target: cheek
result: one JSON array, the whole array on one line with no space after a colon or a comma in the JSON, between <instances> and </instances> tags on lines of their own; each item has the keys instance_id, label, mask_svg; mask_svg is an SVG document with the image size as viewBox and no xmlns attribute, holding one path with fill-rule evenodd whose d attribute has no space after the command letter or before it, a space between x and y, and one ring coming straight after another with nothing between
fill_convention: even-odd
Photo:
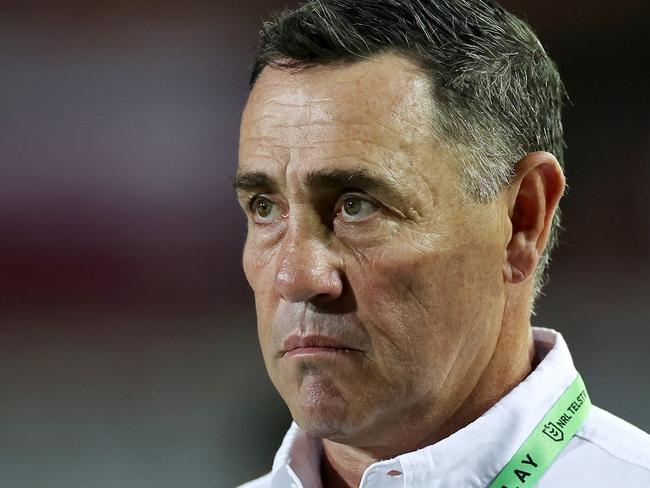
<instances>
[{"instance_id":1,"label":"cheek","mask_svg":"<svg viewBox=\"0 0 650 488\"><path fill-rule=\"evenodd\" d=\"M500 311L500 292L501 268L498 259L501 255L498 247L487 245L478 247L474 243L447 249L433 240L426 249L411 243L393 242L389 248L363 256L355 261L355 271L349 270L351 285L359 305L358 316L369 329L375 351L385 375L402 375L407 370L415 382L418 376L435 377L441 383L445 378L462 348L469 356L479 347L486 332L490 330Z\"/></svg>"},{"instance_id":2,"label":"cheek","mask_svg":"<svg viewBox=\"0 0 650 488\"><path fill-rule=\"evenodd\" d=\"M492 300L501 290L503 249L499 242L484 235L473 236L467 232L451 237L441 238L429 235L418 238L407 236L402 240L395 240L387 247L373 251L356 260L358 283L369 297L376 296L376 301L396 310L403 309L403 314L438 318L463 316L472 309Z\"/></svg>"},{"instance_id":3,"label":"cheek","mask_svg":"<svg viewBox=\"0 0 650 488\"><path fill-rule=\"evenodd\" d=\"M249 236L246 241L244 248L242 262L245 275L248 282L254 293L257 306L259 307L272 299L273 295L277 268L277 258L279 247L278 242L270 243L264 240L264 236L259 237L259 232L251 233L249 229Z\"/></svg>"},{"instance_id":4,"label":"cheek","mask_svg":"<svg viewBox=\"0 0 650 488\"><path fill-rule=\"evenodd\" d=\"M277 304L274 300L274 257L275 253L272 248L263 251L250 239L245 243L242 262L245 275L254 294L257 320L258 334L262 351L266 359L266 351L270 347L272 339L271 334L272 330L271 326Z\"/></svg>"},{"instance_id":5,"label":"cheek","mask_svg":"<svg viewBox=\"0 0 650 488\"><path fill-rule=\"evenodd\" d=\"M407 378L417 384L419 375L426 375L426 361L432 355L424 352L431 347L432 340L439 334L439 321L432 313L430 297L438 296L435 290L436 284L430 280L420 279L421 267L425 264L422 258L399 253L395 251L381 252L381 255L358 261L359 267L353 272L349 272L351 285L358 303L358 315L360 320L367 328L371 339L374 358L381 373L388 382L403 383ZM431 260L436 261L435 255Z\"/></svg>"},{"instance_id":6,"label":"cheek","mask_svg":"<svg viewBox=\"0 0 650 488\"><path fill-rule=\"evenodd\" d=\"M249 228L247 238L244 246L242 262L245 275L253 291L257 292L257 283L261 282L261 278L263 274L268 274L276 253L276 246L268 245L259 237L259 233Z\"/></svg>"}]
</instances>

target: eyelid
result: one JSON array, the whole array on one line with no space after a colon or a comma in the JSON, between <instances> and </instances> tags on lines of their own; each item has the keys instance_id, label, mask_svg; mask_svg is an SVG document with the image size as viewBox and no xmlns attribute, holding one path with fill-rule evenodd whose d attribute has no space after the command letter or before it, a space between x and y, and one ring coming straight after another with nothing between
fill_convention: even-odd
<instances>
[{"instance_id":1,"label":"eyelid","mask_svg":"<svg viewBox=\"0 0 650 488\"><path fill-rule=\"evenodd\" d=\"M366 193L354 190L348 190L342 192L337 201L337 207L339 207L342 202L347 198L354 197L364 200L371 203L378 207L384 206L374 198Z\"/></svg>"},{"instance_id":2,"label":"eyelid","mask_svg":"<svg viewBox=\"0 0 650 488\"><path fill-rule=\"evenodd\" d=\"M380 210L385 210L387 214L391 214L402 219L406 219L408 218L404 212L397 208L391 205L378 200L370 195L362 191L351 189L342 192L337 203L337 214L340 209L340 202L347 196L357 196L370 202L376 206Z\"/></svg>"},{"instance_id":3,"label":"eyelid","mask_svg":"<svg viewBox=\"0 0 650 488\"><path fill-rule=\"evenodd\" d=\"M342 212L343 206L343 202L348 198L352 197L360 199L365 201L369 203L375 207L375 211L366 218L355 221L358 222L362 222L366 220L371 216L382 210L381 209L385 207L379 202L375 199L367 194L359 191L349 190L351 191L344 191L340 196L336 204L335 209L335 214L338 215Z\"/></svg>"},{"instance_id":4,"label":"eyelid","mask_svg":"<svg viewBox=\"0 0 650 488\"><path fill-rule=\"evenodd\" d=\"M258 198L263 198L271 202L275 205L278 205L278 202L277 202L266 193L255 193L247 197L247 205L250 210L254 212L254 208L253 205Z\"/></svg>"},{"instance_id":5,"label":"eyelid","mask_svg":"<svg viewBox=\"0 0 650 488\"><path fill-rule=\"evenodd\" d=\"M373 197L362 191L350 189L344 189L340 194L339 201L347 197L358 197L365 200L375 203L377 201Z\"/></svg>"}]
</instances>

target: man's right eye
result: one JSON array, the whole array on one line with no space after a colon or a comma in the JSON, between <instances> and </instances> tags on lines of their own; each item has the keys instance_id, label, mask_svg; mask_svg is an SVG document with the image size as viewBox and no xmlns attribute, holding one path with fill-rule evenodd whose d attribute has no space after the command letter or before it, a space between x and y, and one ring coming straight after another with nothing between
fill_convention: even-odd
<instances>
[{"instance_id":1,"label":"man's right eye","mask_svg":"<svg viewBox=\"0 0 650 488\"><path fill-rule=\"evenodd\" d=\"M251 208L254 216L254 220L258 223L268 223L280 216L280 209L274 202L267 198L262 196L256 196L251 203Z\"/></svg>"}]
</instances>

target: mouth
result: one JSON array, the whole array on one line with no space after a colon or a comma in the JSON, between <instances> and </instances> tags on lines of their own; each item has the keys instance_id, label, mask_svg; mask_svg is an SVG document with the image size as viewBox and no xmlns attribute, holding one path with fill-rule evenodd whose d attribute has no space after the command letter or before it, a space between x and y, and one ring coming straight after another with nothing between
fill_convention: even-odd
<instances>
[{"instance_id":1,"label":"mouth","mask_svg":"<svg viewBox=\"0 0 650 488\"><path fill-rule=\"evenodd\" d=\"M363 352L359 349L355 348L341 340L327 336L315 335L306 336L292 335L285 340L281 356L286 358L295 357L307 357L341 355L349 355Z\"/></svg>"}]
</instances>

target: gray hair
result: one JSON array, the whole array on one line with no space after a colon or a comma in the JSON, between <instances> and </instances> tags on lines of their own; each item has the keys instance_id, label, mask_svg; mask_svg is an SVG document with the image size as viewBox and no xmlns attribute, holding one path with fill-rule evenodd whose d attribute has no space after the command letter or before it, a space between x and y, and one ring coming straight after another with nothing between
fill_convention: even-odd
<instances>
[{"instance_id":1,"label":"gray hair","mask_svg":"<svg viewBox=\"0 0 650 488\"><path fill-rule=\"evenodd\" d=\"M251 88L265 67L302 68L334 62L361 60L391 50L411 58L431 76L435 103L440 109L434 116L435 127L440 134L440 140L456 159L467 194L478 202L491 201L514 180L514 165L527 154L536 151L547 151L555 155L562 167L564 146L561 112L565 91L556 67L529 26L491 0L311 0L294 9L282 12L264 24L251 78ZM560 229L560 209L554 215L548 244L538 264L535 276L535 298L547 280L545 272Z\"/></svg>"}]
</instances>

